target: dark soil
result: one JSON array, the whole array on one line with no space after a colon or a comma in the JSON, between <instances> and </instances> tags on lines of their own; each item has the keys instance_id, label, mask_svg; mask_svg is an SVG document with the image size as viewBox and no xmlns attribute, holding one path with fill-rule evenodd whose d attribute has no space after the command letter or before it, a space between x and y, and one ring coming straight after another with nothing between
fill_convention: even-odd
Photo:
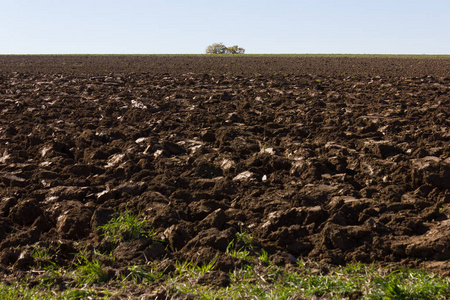
<instances>
[{"instance_id":1,"label":"dark soil","mask_svg":"<svg viewBox=\"0 0 450 300\"><path fill-rule=\"evenodd\" d=\"M227 285L225 273L243 262L224 254L228 245L241 230L251 232L257 243L278 264L288 264L302 257L330 264L343 264L354 261L427 267L448 275L450 270L450 59L433 59L250 57L136 57L104 56L3 57L0 78L0 261L2 273L27 273L36 263L29 253L36 245L58 245L60 264L70 264L74 253L86 249L113 251L117 259L108 263L110 268L119 272L124 266L154 261L192 260L206 263L218 256L217 285ZM146 239L113 245L106 243L97 227L107 223L117 211L127 210L147 220L165 247Z\"/></svg>"}]
</instances>

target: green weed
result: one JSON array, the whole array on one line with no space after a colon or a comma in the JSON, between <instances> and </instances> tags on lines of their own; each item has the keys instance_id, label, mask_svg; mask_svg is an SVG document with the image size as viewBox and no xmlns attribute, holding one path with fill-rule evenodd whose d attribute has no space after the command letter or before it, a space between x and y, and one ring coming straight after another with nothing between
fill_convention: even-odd
<instances>
[{"instance_id":1,"label":"green weed","mask_svg":"<svg viewBox=\"0 0 450 300\"><path fill-rule=\"evenodd\" d=\"M121 280L124 281L131 281L136 283L137 284L146 283L144 284L149 284L159 279L163 276L163 272L156 272L154 268L149 268L145 266L136 265L132 265L134 266L128 267L128 270L129 274Z\"/></svg>"},{"instance_id":2,"label":"green weed","mask_svg":"<svg viewBox=\"0 0 450 300\"><path fill-rule=\"evenodd\" d=\"M144 237L153 237L155 234L154 229L148 230L148 226L146 220L139 220L137 216L133 215L127 210L123 213L119 213L117 216L112 219L105 225L98 227L102 230L104 238L107 240L114 243L118 243L124 241L129 241L138 239Z\"/></svg>"},{"instance_id":3,"label":"green weed","mask_svg":"<svg viewBox=\"0 0 450 300\"><path fill-rule=\"evenodd\" d=\"M254 238L251 234L251 233L245 230L241 230L241 231L236 233L236 239L244 244L244 247L249 248L253 248L253 244L254 244L256 240Z\"/></svg>"},{"instance_id":4,"label":"green weed","mask_svg":"<svg viewBox=\"0 0 450 300\"><path fill-rule=\"evenodd\" d=\"M235 243L236 242L232 241L228 244L226 251L226 254L236 258L249 261L250 260L251 260L250 252L244 248L236 249Z\"/></svg>"},{"instance_id":5,"label":"green weed","mask_svg":"<svg viewBox=\"0 0 450 300\"><path fill-rule=\"evenodd\" d=\"M270 261L268 253L263 249L259 255L259 259L262 263L267 265L271 264L271 261Z\"/></svg>"},{"instance_id":6,"label":"green weed","mask_svg":"<svg viewBox=\"0 0 450 300\"><path fill-rule=\"evenodd\" d=\"M50 248L48 247L39 246L35 248L32 254L32 257L36 259L42 259L42 260L46 259L50 259L51 257L50 252Z\"/></svg>"},{"instance_id":7,"label":"green weed","mask_svg":"<svg viewBox=\"0 0 450 300\"><path fill-rule=\"evenodd\" d=\"M98 259L92 258L91 260L86 257L85 253L81 253L76 255L78 261L74 264L76 268L74 272L76 278L79 282L87 285L91 285L95 283L103 283L108 281L108 273L102 264Z\"/></svg>"}]
</instances>

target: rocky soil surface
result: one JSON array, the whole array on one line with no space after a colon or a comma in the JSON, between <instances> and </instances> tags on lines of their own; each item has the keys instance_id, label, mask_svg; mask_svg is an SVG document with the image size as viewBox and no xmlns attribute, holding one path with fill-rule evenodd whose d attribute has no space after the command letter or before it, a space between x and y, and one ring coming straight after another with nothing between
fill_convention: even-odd
<instances>
[{"instance_id":1,"label":"rocky soil surface","mask_svg":"<svg viewBox=\"0 0 450 300\"><path fill-rule=\"evenodd\" d=\"M93 72L93 68L44 71L31 62L28 70L0 72L0 273L24 275L36 262L30 254L38 245L57 245L60 263L69 263L75 253L84 249L113 252L116 259L108 263L113 270L154 260L168 265L178 261L208 262L217 256L219 269L229 271L243 262L224 253L239 232L249 232L277 264L289 264L302 257L330 264L354 262L424 266L445 274L450 273L450 78L447 73L448 60L434 61L432 75L417 74L414 68L402 75L393 73L389 59L370 60L365 68L352 75L347 65L326 71L326 59L310 62L308 72L279 73L267 67L261 71L253 64L247 74L220 72L222 64L215 65L214 72L175 68L162 72L149 70L145 73L123 68L107 75ZM98 227L105 224L118 212L128 210L146 220L161 242L145 239L113 245L105 241ZM404 60L406 70L411 61Z\"/></svg>"}]
</instances>

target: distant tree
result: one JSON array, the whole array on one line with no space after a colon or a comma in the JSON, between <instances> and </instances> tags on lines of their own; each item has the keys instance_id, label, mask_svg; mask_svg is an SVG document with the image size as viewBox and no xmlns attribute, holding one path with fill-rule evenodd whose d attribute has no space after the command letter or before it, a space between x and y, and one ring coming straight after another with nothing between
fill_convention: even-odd
<instances>
[{"instance_id":1,"label":"distant tree","mask_svg":"<svg viewBox=\"0 0 450 300\"><path fill-rule=\"evenodd\" d=\"M230 54L241 54L245 53L245 49L241 48L236 45L235 46L229 47L227 49L227 53Z\"/></svg>"},{"instance_id":2,"label":"distant tree","mask_svg":"<svg viewBox=\"0 0 450 300\"><path fill-rule=\"evenodd\" d=\"M227 47L222 43L215 43L207 47L206 52L208 54L225 54L227 50Z\"/></svg>"},{"instance_id":3,"label":"distant tree","mask_svg":"<svg viewBox=\"0 0 450 300\"><path fill-rule=\"evenodd\" d=\"M222 43L215 43L207 47L206 52L206 54L243 54L245 53L245 49L243 48L241 48L236 45L231 47L227 47Z\"/></svg>"}]
</instances>

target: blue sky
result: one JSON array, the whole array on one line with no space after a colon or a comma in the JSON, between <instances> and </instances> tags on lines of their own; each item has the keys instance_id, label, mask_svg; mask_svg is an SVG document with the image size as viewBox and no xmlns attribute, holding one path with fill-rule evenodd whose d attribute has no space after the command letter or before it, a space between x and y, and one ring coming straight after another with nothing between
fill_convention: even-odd
<instances>
[{"instance_id":1,"label":"blue sky","mask_svg":"<svg viewBox=\"0 0 450 300\"><path fill-rule=\"evenodd\" d=\"M246 49L246 53L303 53L408 54L450 54L450 0L406 1L322 0L296 1L240 0L215 1L207 0L119 0L0 0L0 54L73 54L80 53L111 54L203 54L206 47L215 42L222 42L227 46L238 45Z\"/></svg>"}]
</instances>

